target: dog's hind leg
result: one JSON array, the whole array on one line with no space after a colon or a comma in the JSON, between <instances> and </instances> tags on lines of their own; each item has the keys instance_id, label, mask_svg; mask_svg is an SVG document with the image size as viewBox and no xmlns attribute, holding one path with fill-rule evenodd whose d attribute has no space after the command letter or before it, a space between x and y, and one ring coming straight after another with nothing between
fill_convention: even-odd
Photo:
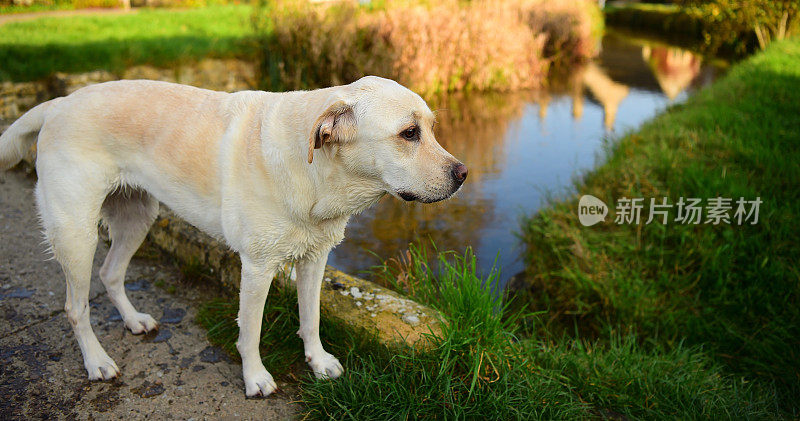
<instances>
[{"instance_id":1,"label":"dog's hind leg","mask_svg":"<svg viewBox=\"0 0 800 421\"><path fill-rule=\"evenodd\" d=\"M126 271L131 259L143 241L158 212L158 202L143 190L135 189L128 191L122 189L113 192L106 197L102 207L102 217L108 228L112 243L110 249L100 270L100 277L107 290L109 298L116 307L125 323L132 333L137 334L148 332L157 328L157 322L148 314L138 312L130 302L125 292L124 285Z\"/></svg>"},{"instance_id":2,"label":"dog's hind leg","mask_svg":"<svg viewBox=\"0 0 800 421\"><path fill-rule=\"evenodd\" d=\"M43 157L41 153L37 163L38 182L36 188L36 196L44 230L56 260L60 263L66 277L66 297L65 310L78 342L90 380L107 380L119 375L119 369L100 344L92 329L90 322L89 292L93 258L96 249L98 234L97 225L99 221L101 206L107 191L107 178L96 168L81 168L80 161L53 154Z\"/></svg>"}]
</instances>

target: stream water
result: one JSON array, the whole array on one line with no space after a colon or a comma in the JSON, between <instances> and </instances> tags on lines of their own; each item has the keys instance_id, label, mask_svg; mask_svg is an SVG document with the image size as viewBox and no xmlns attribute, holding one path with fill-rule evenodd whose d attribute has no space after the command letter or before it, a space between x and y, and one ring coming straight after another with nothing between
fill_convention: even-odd
<instances>
[{"instance_id":1,"label":"stream water","mask_svg":"<svg viewBox=\"0 0 800 421\"><path fill-rule=\"evenodd\" d=\"M690 52L664 44L635 40L617 33L609 33L604 36L600 55L593 63L571 70L563 89L531 92L475 94L465 97L452 97L430 107L438 110L437 138L442 145L469 167L469 177L459 193L449 200L430 205L404 202L387 196L374 207L353 218L347 228L345 240L331 254L329 264L347 272L356 273L403 252L411 242L432 240L439 250L463 250L469 245L475 250L480 270L485 274L496 264L501 270L498 281L502 287L511 276L523 270L522 247L516 233L520 232L520 216L534 214L550 197L574 193L574 179L602 161L605 143L637 128L671 104L683 101L696 90L714 80L724 69Z\"/></svg>"}]
</instances>

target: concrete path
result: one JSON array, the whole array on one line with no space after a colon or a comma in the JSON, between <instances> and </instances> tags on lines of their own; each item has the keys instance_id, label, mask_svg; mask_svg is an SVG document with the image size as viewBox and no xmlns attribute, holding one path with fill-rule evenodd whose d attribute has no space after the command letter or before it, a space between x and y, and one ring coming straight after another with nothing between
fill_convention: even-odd
<instances>
[{"instance_id":1,"label":"concrete path","mask_svg":"<svg viewBox=\"0 0 800 421\"><path fill-rule=\"evenodd\" d=\"M90 9L67 10L60 10L36 12L24 13L20 13L0 14L0 25L11 22L27 21L43 17L65 17L89 15L99 16L108 15L119 15L136 13L137 9L126 10L119 8L88 8Z\"/></svg>"},{"instance_id":2,"label":"concrete path","mask_svg":"<svg viewBox=\"0 0 800 421\"><path fill-rule=\"evenodd\" d=\"M58 264L45 256L32 193L36 179L21 170L0 173L0 419L190 419L284 419L297 417L300 409L292 389L279 381L280 391L266 399L245 399L240 364L229 360L223 352L208 343L203 328L194 323L198 303L214 293L179 281L181 276L175 268L156 259L134 258L128 273L126 287L130 298L139 311L149 313L162 323L158 335L135 336L126 330L115 309L106 296L97 272L108 248L102 241L96 256L91 292L91 321L99 340L122 371L122 378L109 382L88 382L76 341L64 313L65 281ZM172 295L154 285L160 280L167 285L178 285L178 292Z\"/></svg>"}]
</instances>

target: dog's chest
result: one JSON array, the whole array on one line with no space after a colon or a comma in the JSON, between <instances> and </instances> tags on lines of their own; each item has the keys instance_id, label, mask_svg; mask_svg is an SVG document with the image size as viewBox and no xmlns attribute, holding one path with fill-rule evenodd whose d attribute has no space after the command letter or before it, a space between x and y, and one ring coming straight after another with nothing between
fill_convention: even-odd
<instances>
[{"instance_id":1,"label":"dog's chest","mask_svg":"<svg viewBox=\"0 0 800 421\"><path fill-rule=\"evenodd\" d=\"M344 236L344 231L346 223L346 219L340 222L338 221L334 222L328 221L318 224L311 225L301 224L296 225L293 230L295 234L294 239L294 249L291 254L293 258L298 258L309 253L316 253L320 251L326 251L341 242Z\"/></svg>"},{"instance_id":2,"label":"dog's chest","mask_svg":"<svg viewBox=\"0 0 800 421\"><path fill-rule=\"evenodd\" d=\"M285 221L261 231L257 238L252 238L248 248L250 253L270 258L276 258L282 261L296 260L303 258L318 258L342 241L346 223L349 218L338 218L334 220L327 220L316 223L310 223L303 221Z\"/></svg>"}]
</instances>

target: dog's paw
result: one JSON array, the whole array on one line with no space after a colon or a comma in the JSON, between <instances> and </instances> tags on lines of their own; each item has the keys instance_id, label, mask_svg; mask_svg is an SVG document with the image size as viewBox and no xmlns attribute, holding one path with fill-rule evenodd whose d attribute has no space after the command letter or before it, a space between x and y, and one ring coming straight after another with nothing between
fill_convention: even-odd
<instances>
[{"instance_id":1,"label":"dog's paw","mask_svg":"<svg viewBox=\"0 0 800 421\"><path fill-rule=\"evenodd\" d=\"M153 317L148 314L142 313L135 313L133 316L125 319L125 323L129 330L134 334L140 334L149 332L158 329L158 323Z\"/></svg>"},{"instance_id":2,"label":"dog's paw","mask_svg":"<svg viewBox=\"0 0 800 421\"><path fill-rule=\"evenodd\" d=\"M251 374L245 373L244 375L244 379L246 390L246 396L249 397L259 397L257 396L265 397L269 395L278 388L270 373L265 369L263 368Z\"/></svg>"},{"instance_id":3,"label":"dog's paw","mask_svg":"<svg viewBox=\"0 0 800 421\"><path fill-rule=\"evenodd\" d=\"M327 352L323 352L316 356L307 356L306 358L309 365L312 369L316 377L321 379L324 378L335 379L342 375L344 370L337 358Z\"/></svg>"},{"instance_id":4,"label":"dog's paw","mask_svg":"<svg viewBox=\"0 0 800 421\"><path fill-rule=\"evenodd\" d=\"M85 367L88 373L89 380L109 380L119 376L120 375L120 371L114 361L103 351L102 354L94 356L95 357L84 359Z\"/></svg>"}]
</instances>

